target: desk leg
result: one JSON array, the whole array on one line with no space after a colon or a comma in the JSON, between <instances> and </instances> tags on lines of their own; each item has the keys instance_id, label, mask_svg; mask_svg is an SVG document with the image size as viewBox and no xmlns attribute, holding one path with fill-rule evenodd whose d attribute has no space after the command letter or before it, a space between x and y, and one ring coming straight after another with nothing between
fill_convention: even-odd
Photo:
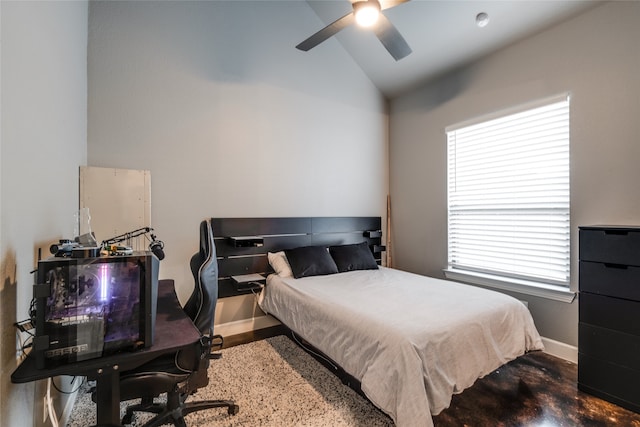
<instances>
[{"instance_id":1,"label":"desk leg","mask_svg":"<svg viewBox=\"0 0 640 427\"><path fill-rule=\"evenodd\" d=\"M99 376L96 380L96 394L97 416L97 422L98 426L120 426L120 395L119 372L113 371L110 373Z\"/></svg>"}]
</instances>

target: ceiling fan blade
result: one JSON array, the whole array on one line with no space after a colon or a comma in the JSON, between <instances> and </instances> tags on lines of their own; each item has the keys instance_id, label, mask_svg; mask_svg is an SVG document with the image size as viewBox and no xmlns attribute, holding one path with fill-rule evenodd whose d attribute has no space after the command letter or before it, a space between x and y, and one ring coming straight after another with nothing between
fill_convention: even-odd
<instances>
[{"instance_id":1,"label":"ceiling fan blade","mask_svg":"<svg viewBox=\"0 0 640 427\"><path fill-rule=\"evenodd\" d=\"M307 51L321 43L337 33L344 28L352 24L356 20L352 11L346 15L340 18L314 34L296 46L296 48L303 51Z\"/></svg>"},{"instance_id":2,"label":"ceiling fan blade","mask_svg":"<svg viewBox=\"0 0 640 427\"><path fill-rule=\"evenodd\" d=\"M411 1L409 0L379 0L380 5L380 9L383 10L391 8L399 5L406 2Z\"/></svg>"},{"instance_id":3,"label":"ceiling fan blade","mask_svg":"<svg viewBox=\"0 0 640 427\"><path fill-rule=\"evenodd\" d=\"M393 24L382 14L379 15L378 21L374 29L376 35L384 46L393 57L397 61L409 55L412 51L408 44Z\"/></svg>"}]
</instances>

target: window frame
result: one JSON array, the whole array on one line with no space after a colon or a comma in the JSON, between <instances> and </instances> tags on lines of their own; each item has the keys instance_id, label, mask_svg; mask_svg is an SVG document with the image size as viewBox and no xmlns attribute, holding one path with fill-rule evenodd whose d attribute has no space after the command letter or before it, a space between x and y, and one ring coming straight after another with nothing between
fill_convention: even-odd
<instances>
[{"instance_id":1,"label":"window frame","mask_svg":"<svg viewBox=\"0 0 640 427\"><path fill-rule=\"evenodd\" d=\"M570 255L571 235L570 213L567 233L569 237L567 264L568 277L566 284L555 284L551 281L538 280L519 277L517 273L507 274L503 272L499 274L478 270L458 268L451 264L450 251L451 237L449 228L450 220L450 182L448 177L447 182L447 219L448 223L447 236L447 266L443 271L447 278L479 285L536 296L569 303L575 299L575 293L571 288L571 259ZM538 108L565 101L569 103L568 107L570 112L570 93L564 93L502 110L449 126L445 129L448 149L447 160L447 174L449 178L450 170L449 136L451 132ZM570 131L570 117L569 119L569 133Z\"/></svg>"}]
</instances>

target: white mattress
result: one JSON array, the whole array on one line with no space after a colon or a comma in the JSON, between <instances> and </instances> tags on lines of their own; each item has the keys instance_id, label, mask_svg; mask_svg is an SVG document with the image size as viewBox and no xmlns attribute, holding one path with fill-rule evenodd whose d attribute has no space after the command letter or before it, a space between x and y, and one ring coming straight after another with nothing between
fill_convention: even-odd
<instances>
[{"instance_id":1,"label":"white mattress","mask_svg":"<svg viewBox=\"0 0 640 427\"><path fill-rule=\"evenodd\" d=\"M388 414L399 427L433 425L431 417L449 406L453 394L462 392L480 378L527 351L543 349L543 344L526 307L516 299L494 291L382 267L378 270L368 270L296 279L270 275L259 302L260 307L277 318L340 365L343 369L361 382L363 392L377 406Z\"/></svg>"}]
</instances>

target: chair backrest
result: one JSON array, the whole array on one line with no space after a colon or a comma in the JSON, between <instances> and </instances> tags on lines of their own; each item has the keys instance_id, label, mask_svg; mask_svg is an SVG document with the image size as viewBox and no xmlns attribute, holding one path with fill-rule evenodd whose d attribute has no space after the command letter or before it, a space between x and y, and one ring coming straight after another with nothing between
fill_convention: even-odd
<instances>
[{"instance_id":1,"label":"chair backrest","mask_svg":"<svg viewBox=\"0 0 640 427\"><path fill-rule=\"evenodd\" d=\"M191 270L194 277L195 284L193 292L185 305L184 310L203 335L213 336L213 328L215 311L218 295L218 267L213 233L210 218L200 223L200 251L192 256L190 264Z\"/></svg>"}]
</instances>

